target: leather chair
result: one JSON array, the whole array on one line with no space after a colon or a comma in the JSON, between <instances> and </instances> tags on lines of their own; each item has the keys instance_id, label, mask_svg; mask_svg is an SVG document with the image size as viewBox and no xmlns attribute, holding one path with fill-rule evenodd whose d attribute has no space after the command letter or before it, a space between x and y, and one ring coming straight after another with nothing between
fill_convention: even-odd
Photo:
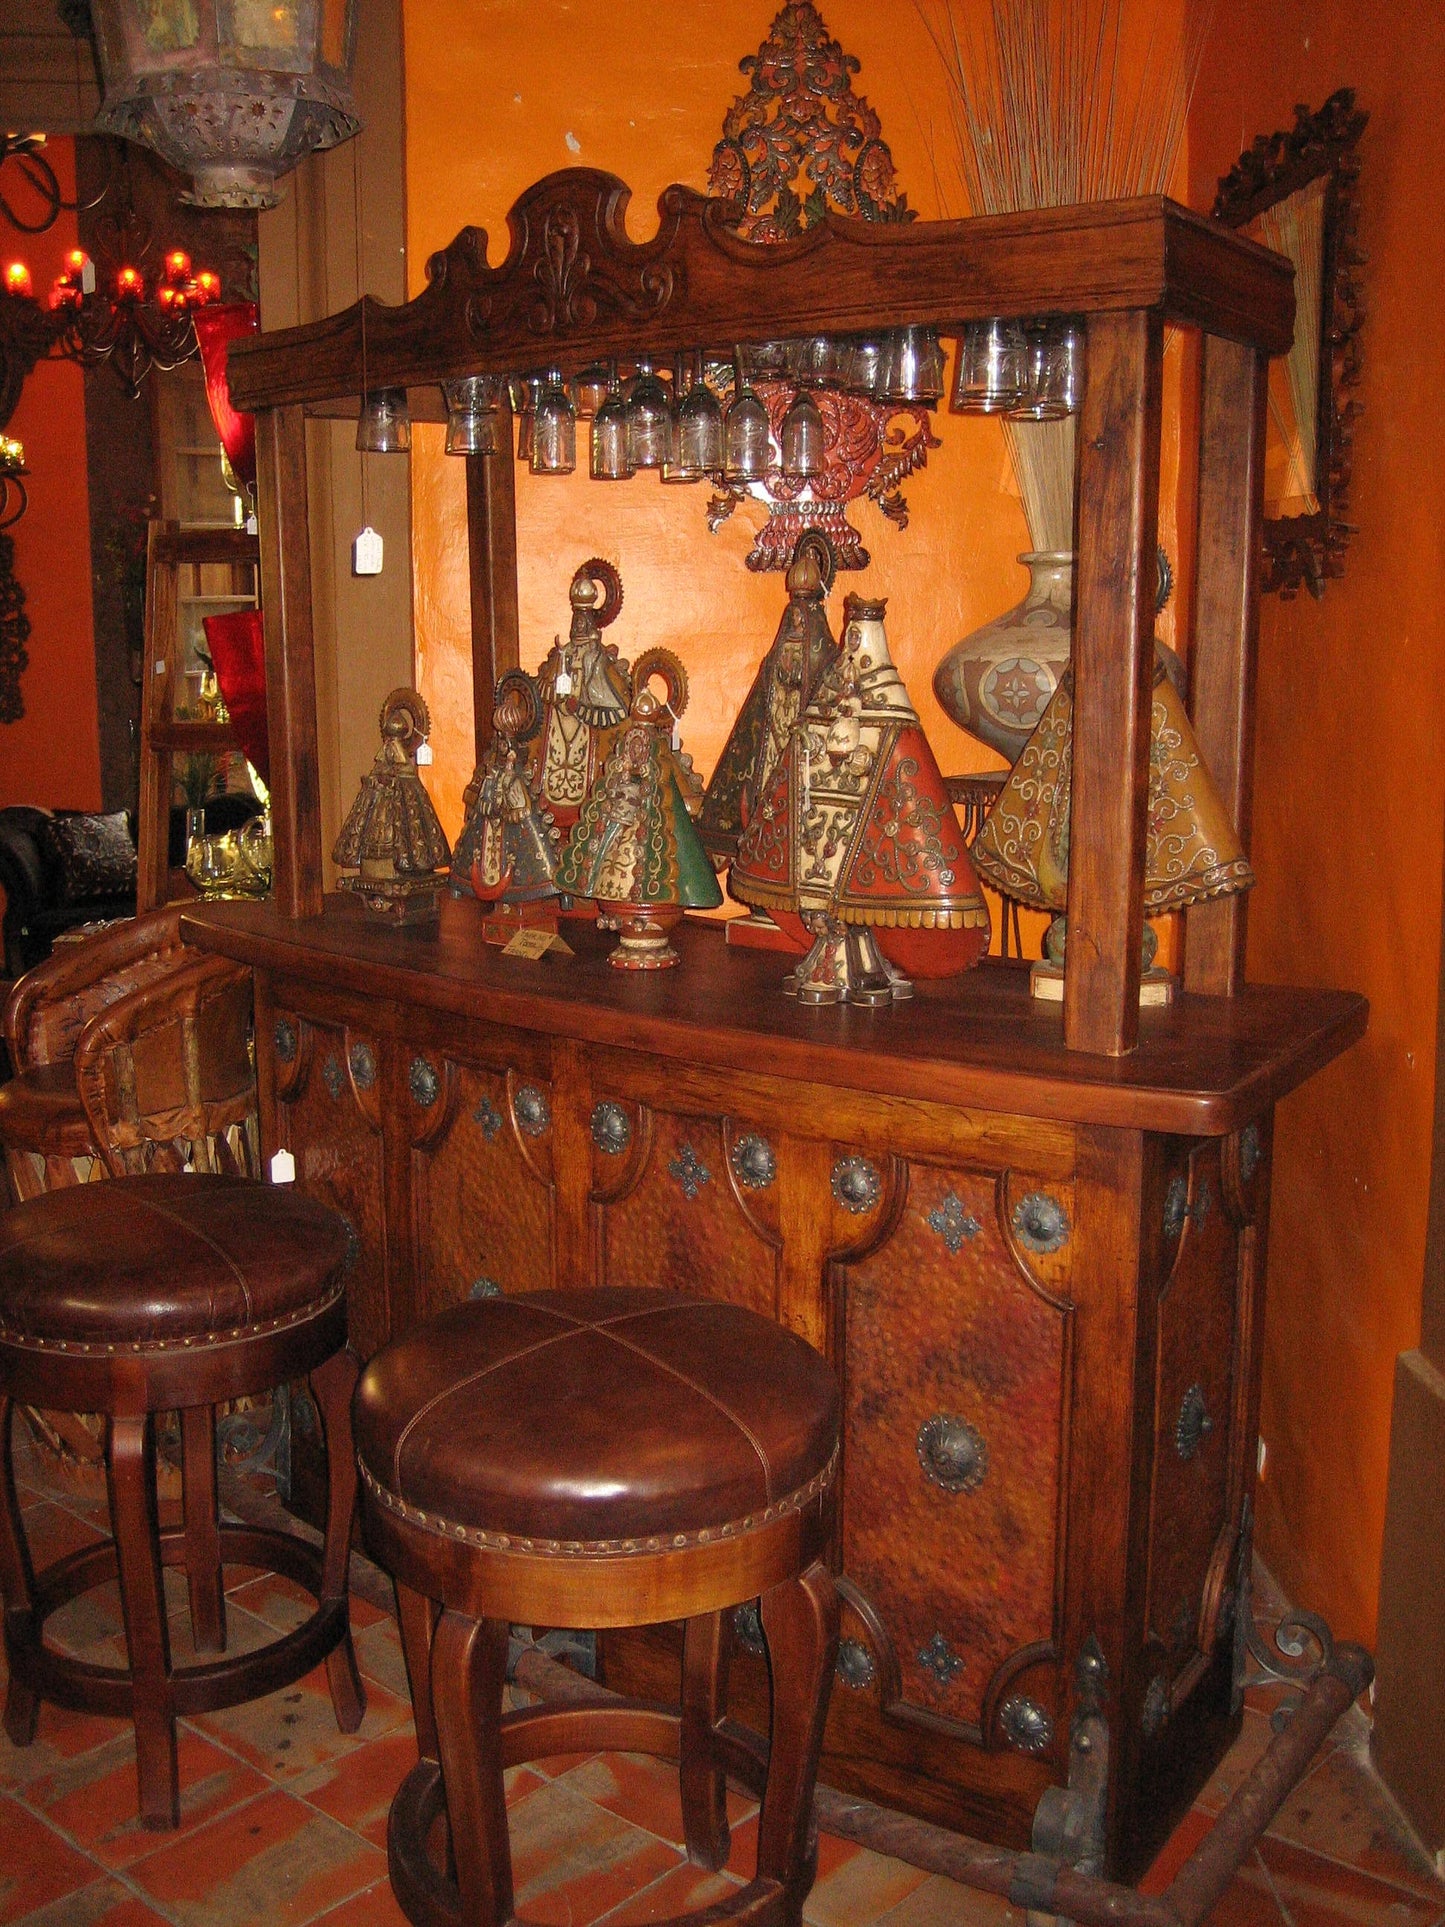
<instances>
[{"instance_id":1,"label":"leather chair","mask_svg":"<svg viewBox=\"0 0 1445 1927\"><path fill-rule=\"evenodd\" d=\"M345 1271L349 1239L344 1219L294 1191L223 1176L152 1174L58 1190L30 1199L0 1218L0 1565L9 1681L3 1724L17 1747L31 1743L41 1700L134 1720L141 1821L154 1829L178 1824L176 1719L280 1690L326 1659L337 1724L354 1732L365 1708L349 1631L347 1569L357 1481L348 1416L357 1363L346 1347ZM322 1550L284 1531L218 1523L212 1415L215 1404L309 1374L328 1448L329 1488ZM13 1406L19 1401L104 1414L112 1535L33 1574L10 1461ZM261 1649L182 1668L171 1662L162 1565L186 1572L194 1644L199 1653L225 1652L224 1561L269 1568L311 1590L318 1608L302 1625ZM78 1662L44 1643L45 1619L71 1598L118 1576L122 1595L129 1664L119 1669ZM179 1409L185 1447L182 1527L158 1532L154 1485L156 1414Z\"/></svg>"},{"instance_id":2,"label":"leather chair","mask_svg":"<svg viewBox=\"0 0 1445 1927\"><path fill-rule=\"evenodd\" d=\"M185 954L180 938L178 906L171 906L121 922L82 941L65 945L14 984L4 1008L5 1039L16 1074L0 1088L0 1147L4 1148L9 1185L18 1200L82 1180L75 1163L97 1156L75 1081L74 1050L89 1019L171 969Z\"/></svg>"},{"instance_id":3,"label":"leather chair","mask_svg":"<svg viewBox=\"0 0 1445 1927\"><path fill-rule=\"evenodd\" d=\"M830 1368L803 1340L742 1307L668 1292L601 1288L466 1302L415 1328L373 1357L359 1382L353 1413L367 1545L394 1577L421 1758L394 1798L387 1841L393 1889L417 1927L500 1927L514 1916L503 1768L542 1756L602 1748L656 1752L680 1760L685 1837L693 1862L716 1870L729 1856L724 1777L731 1773L763 1794L756 1877L733 1898L706 1910L707 1921L796 1924L816 1869L811 1802L838 1641L838 1599L824 1560L829 1496L839 1457L839 1398ZM587 1629L646 1624L685 1619L681 1711L633 1701L501 1713L510 1622ZM772 1747L724 1717L733 1608L759 1597L773 1680ZM445 1812L451 1860L434 1859L427 1840Z\"/></svg>"}]
</instances>

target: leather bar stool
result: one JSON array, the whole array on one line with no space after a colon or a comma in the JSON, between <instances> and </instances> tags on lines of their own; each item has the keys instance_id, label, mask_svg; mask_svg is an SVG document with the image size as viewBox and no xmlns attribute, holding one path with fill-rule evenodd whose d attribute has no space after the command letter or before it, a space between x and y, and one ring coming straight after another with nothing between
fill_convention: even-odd
<instances>
[{"instance_id":1,"label":"leather bar stool","mask_svg":"<svg viewBox=\"0 0 1445 1927\"><path fill-rule=\"evenodd\" d=\"M161 1829L178 1823L176 1717L247 1701L285 1686L325 1659L338 1725L354 1732L365 1708L348 1629L347 1569L356 1487L348 1408L358 1366L346 1346L345 1267L349 1234L339 1216L292 1190L219 1175L152 1174L63 1189L31 1199L0 1217L0 1421L4 1498L0 1511L0 1576L10 1679L3 1724L15 1745L33 1740L40 1700L134 1720L141 1823ZM210 1410L219 1401L259 1393L308 1373L330 1450L327 1522L321 1550L283 1531L219 1524ZM11 1454L12 1407L17 1402L104 1414L112 1537L33 1573L15 1492ZM295 1580L317 1597L317 1609L300 1627L257 1651L182 1668L171 1665L162 1564L185 1569L196 1650L225 1652L223 1561L269 1569ZM111 1669L80 1664L44 1641L44 1620L65 1602L119 1574L130 1665ZM182 1413L183 1525L159 1531L155 1483L155 1414L174 1409Z\"/></svg>"},{"instance_id":2,"label":"leather bar stool","mask_svg":"<svg viewBox=\"0 0 1445 1927\"><path fill-rule=\"evenodd\" d=\"M689 1858L713 1870L728 1860L725 1778L730 1772L763 1794L756 1877L705 1918L796 1924L817 1865L811 1803L838 1638L838 1598L822 1558L839 1446L838 1390L827 1364L801 1339L748 1310L670 1292L602 1288L473 1301L445 1312L383 1349L363 1371L353 1408L367 1542L395 1578L421 1757L392 1803L388 1847L393 1891L417 1927L499 1927L514 1916L503 1768L558 1752L638 1749L678 1759ZM501 1713L510 1622L587 1629L650 1624L685 1619L681 1711L634 1701ZM774 1688L771 1745L724 1718L732 1608L759 1596ZM444 1809L455 1878L431 1856L427 1835Z\"/></svg>"}]
</instances>

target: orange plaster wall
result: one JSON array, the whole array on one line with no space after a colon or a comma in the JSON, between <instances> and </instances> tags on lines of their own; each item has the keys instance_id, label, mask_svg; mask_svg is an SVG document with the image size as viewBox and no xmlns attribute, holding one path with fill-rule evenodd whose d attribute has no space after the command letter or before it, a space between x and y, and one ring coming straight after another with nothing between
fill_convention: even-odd
<instances>
[{"instance_id":1,"label":"orange plaster wall","mask_svg":"<svg viewBox=\"0 0 1445 1927\"><path fill-rule=\"evenodd\" d=\"M32 626L27 648L30 660L21 684L26 713L18 723L0 725L0 807L21 803L50 807L99 809L101 800L98 723L96 699L83 376L71 363L41 363L31 374L6 432L23 442L28 469L28 511L9 532L15 542L15 573L26 594L26 611ZM55 226L42 236L17 235L6 225L3 261L22 259L31 270L35 294L44 299L77 235L75 213L64 211ZM66 197L74 200L74 149L71 140L57 138L46 145Z\"/></svg>"},{"instance_id":2,"label":"orange plaster wall","mask_svg":"<svg viewBox=\"0 0 1445 1927\"><path fill-rule=\"evenodd\" d=\"M665 7L643 0L407 0L406 29L408 261L413 293L423 285L426 258L469 220L488 229L493 263L507 253L506 210L540 175L574 163L611 169L633 187L628 230L639 241L656 231L656 197L673 180L701 188L726 109L746 85L737 63L761 42L781 0L751 0L725 7ZM611 636L629 657L653 643L675 647L689 668L693 692L682 735L701 773L709 774L762 653L773 638L785 597L780 576L753 576L742 565L763 512L742 510L713 537L704 520L707 486L662 491L655 475L606 486L575 477L535 478L518 471L522 662L534 668L568 617L566 590L575 565L595 553L620 565L628 600ZM1019 600L1028 579L1013 559L1029 542L997 424L939 413L927 470L904 486L913 519L901 535L867 502L853 513L874 564L841 584L888 596L891 648L946 771L988 767L997 759L943 716L930 693L933 667L954 641ZM442 455L440 429L417 428L412 459L416 637L419 681L432 709L436 760L431 783L448 830L455 830L473 756L463 465ZM827 0L826 24L862 65L853 85L877 109L910 202L925 217L967 211L942 149L943 204L923 130L932 124L946 142L946 109L925 30L907 0ZM1176 555L1170 489L1165 538Z\"/></svg>"},{"instance_id":3,"label":"orange plaster wall","mask_svg":"<svg viewBox=\"0 0 1445 1927\"><path fill-rule=\"evenodd\" d=\"M1418 1342L1431 1144L1445 762L1439 703L1445 662L1445 474L1436 452L1445 323L1439 292L1445 147L1445 16L1433 0L1417 0L1369 24L1354 0L1219 0L1189 137L1193 202L1208 206L1217 177L1256 133L1291 125L1297 100L1317 108L1339 85L1350 84L1372 117L1362 144L1360 231L1368 305L1350 517L1360 529L1323 601L1265 599L1262 625L1250 976L1262 981L1342 985L1366 992L1373 1004L1368 1038L1279 1110L1262 1429L1271 1451L1260 1503L1261 1547L1293 1598L1325 1613L1341 1635L1374 1637L1395 1353Z\"/></svg>"}]
</instances>

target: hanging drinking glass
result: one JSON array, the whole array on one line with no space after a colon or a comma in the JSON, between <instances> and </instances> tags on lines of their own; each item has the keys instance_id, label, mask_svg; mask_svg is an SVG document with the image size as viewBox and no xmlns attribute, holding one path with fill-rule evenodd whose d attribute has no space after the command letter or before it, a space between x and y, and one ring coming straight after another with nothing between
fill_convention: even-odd
<instances>
[{"instance_id":1,"label":"hanging drinking glass","mask_svg":"<svg viewBox=\"0 0 1445 1927\"><path fill-rule=\"evenodd\" d=\"M513 405L517 421L517 437L516 456L518 461L530 462L532 454L536 407L544 382L540 376L525 376L517 379L514 385Z\"/></svg>"},{"instance_id":2,"label":"hanging drinking glass","mask_svg":"<svg viewBox=\"0 0 1445 1927\"><path fill-rule=\"evenodd\" d=\"M1027 345L1023 330L1016 322L995 318L968 324L960 340L952 406L956 413L992 415L1012 410L1019 401L1026 379Z\"/></svg>"},{"instance_id":3,"label":"hanging drinking glass","mask_svg":"<svg viewBox=\"0 0 1445 1927\"><path fill-rule=\"evenodd\" d=\"M932 404L942 396L944 385L944 357L936 333L927 327L911 325L894 331L890 338L881 381L881 399L906 404Z\"/></svg>"},{"instance_id":4,"label":"hanging drinking glass","mask_svg":"<svg viewBox=\"0 0 1445 1927\"><path fill-rule=\"evenodd\" d=\"M635 472L630 454L629 413L615 369L610 374L607 396L593 419L591 437L590 472L593 479L606 480L629 479Z\"/></svg>"},{"instance_id":5,"label":"hanging drinking glass","mask_svg":"<svg viewBox=\"0 0 1445 1927\"><path fill-rule=\"evenodd\" d=\"M680 470L699 476L720 471L723 465L723 412L719 400L704 378L703 358L700 353L696 359L695 378L679 408L677 422L677 464Z\"/></svg>"},{"instance_id":6,"label":"hanging drinking glass","mask_svg":"<svg viewBox=\"0 0 1445 1927\"><path fill-rule=\"evenodd\" d=\"M403 452L410 448L410 426L407 393L403 387L370 390L364 397L358 420L355 447L360 452L380 453Z\"/></svg>"},{"instance_id":7,"label":"hanging drinking glass","mask_svg":"<svg viewBox=\"0 0 1445 1927\"><path fill-rule=\"evenodd\" d=\"M876 337L867 337L855 341L850 345L848 371L846 378L848 386L855 391L877 398L884 370L885 348L883 341Z\"/></svg>"},{"instance_id":8,"label":"hanging drinking glass","mask_svg":"<svg viewBox=\"0 0 1445 1927\"><path fill-rule=\"evenodd\" d=\"M1016 404L1007 410L1010 419L1040 421L1061 419L1081 406L1085 338L1082 324L1074 320L1052 320L1027 330L1027 358L1024 384Z\"/></svg>"},{"instance_id":9,"label":"hanging drinking glass","mask_svg":"<svg viewBox=\"0 0 1445 1927\"><path fill-rule=\"evenodd\" d=\"M576 412L559 368L548 372L535 407L530 465L532 472L538 474L563 474L573 472L576 462Z\"/></svg>"},{"instance_id":10,"label":"hanging drinking glass","mask_svg":"<svg viewBox=\"0 0 1445 1927\"><path fill-rule=\"evenodd\" d=\"M594 363L583 369L575 378L571 387L578 420L589 420L594 418L597 411L604 403L608 395L609 373L607 366L602 363Z\"/></svg>"},{"instance_id":11,"label":"hanging drinking glass","mask_svg":"<svg viewBox=\"0 0 1445 1927\"><path fill-rule=\"evenodd\" d=\"M661 468L668 453L672 424L671 409L666 386L653 370L650 357L643 356L638 359L636 376L628 402L629 426L629 451L634 468Z\"/></svg>"},{"instance_id":12,"label":"hanging drinking glass","mask_svg":"<svg viewBox=\"0 0 1445 1927\"><path fill-rule=\"evenodd\" d=\"M495 377L471 376L442 384L448 414L444 449L448 455L493 455L499 452L497 433L497 413L499 385Z\"/></svg>"},{"instance_id":13,"label":"hanging drinking glass","mask_svg":"<svg viewBox=\"0 0 1445 1927\"><path fill-rule=\"evenodd\" d=\"M735 357L736 381L734 396L724 415L724 476L729 484L738 484L762 480L771 465L771 432L766 407L746 383L741 351Z\"/></svg>"},{"instance_id":14,"label":"hanging drinking glass","mask_svg":"<svg viewBox=\"0 0 1445 1927\"><path fill-rule=\"evenodd\" d=\"M788 478L806 479L821 473L824 467L824 421L816 401L805 389L797 394L783 417L779 435L781 472Z\"/></svg>"}]
</instances>

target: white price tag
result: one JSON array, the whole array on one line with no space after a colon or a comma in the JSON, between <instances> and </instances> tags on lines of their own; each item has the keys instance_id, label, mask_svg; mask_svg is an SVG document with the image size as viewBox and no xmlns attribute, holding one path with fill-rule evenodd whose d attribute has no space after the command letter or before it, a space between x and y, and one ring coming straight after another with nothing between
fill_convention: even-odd
<instances>
[{"instance_id":1,"label":"white price tag","mask_svg":"<svg viewBox=\"0 0 1445 1927\"><path fill-rule=\"evenodd\" d=\"M415 760L418 766L426 767L432 765L434 760L433 750L429 742L423 741L417 748Z\"/></svg>"},{"instance_id":2,"label":"white price tag","mask_svg":"<svg viewBox=\"0 0 1445 1927\"><path fill-rule=\"evenodd\" d=\"M564 668L557 673L554 683L555 693L559 696L565 696L571 693L573 686L573 680L569 672Z\"/></svg>"},{"instance_id":3,"label":"white price tag","mask_svg":"<svg viewBox=\"0 0 1445 1927\"><path fill-rule=\"evenodd\" d=\"M382 572L384 546L382 536L368 525L355 537L353 544L353 572L357 577L378 575Z\"/></svg>"},{"instance_id":4,"label":"white price tag","mask_svg":"<svg viewBox=\"0 0 1445 1927\"><path fill-rule=\"evenodd\" d=\"M296 1175L296 1168L294 1156L289 1150L281 1149L274 1154L270 1162L270 1180L275 1184L294 1183Z\"/></svg>"}]
</instances>

